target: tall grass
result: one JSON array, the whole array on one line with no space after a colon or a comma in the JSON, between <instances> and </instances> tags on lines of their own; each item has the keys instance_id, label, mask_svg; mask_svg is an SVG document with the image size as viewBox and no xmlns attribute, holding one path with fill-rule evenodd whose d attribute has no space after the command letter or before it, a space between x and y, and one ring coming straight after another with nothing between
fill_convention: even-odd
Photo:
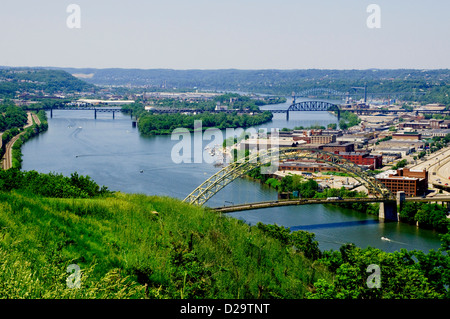
<instances>
[{"instance_id":1,"label":"tall grass","mask_svg":"<svg viewBox=\"0 0 450 319\"><path fill-rule=\"evenodd\" d=\"M331 280L330 274L297 251L266 235L256 227L251 227L238 220L222 216L199 207L190 206L172 198L117 193L108 197L85 199L71 199L49 198L12 191L0 195L0 297L7 298L302 298L313 283L319 279ZM66 280L69 275L66 271L69 264L78 264L82 272L82 285L80 289L66 287Z\"/></svg>"}]
</instances>

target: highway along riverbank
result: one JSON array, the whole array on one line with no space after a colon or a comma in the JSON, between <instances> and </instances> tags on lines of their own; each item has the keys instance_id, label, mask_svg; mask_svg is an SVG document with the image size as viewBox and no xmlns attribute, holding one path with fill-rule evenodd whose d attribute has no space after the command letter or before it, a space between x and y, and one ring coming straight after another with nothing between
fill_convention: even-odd
<instances>
[{"instance_id":1,"label":"highway along riverbank","mask_svg":"<svg viewBox=\"0 0 450 319\"><path fill-rule=\"evenodd\" d=\"M22 157L21 148L23 144L31 138L47 130L48 126L46 115L45 111L41 111L40 113L36 114L30 111L27 114L27 124L23 127L21 132L13 136L6 144L4 148L4 153L2 159L2 169L6 170L14 167L21 169ZM1 138L3 134L0 137Z\"/></svg>"}]
</instances>

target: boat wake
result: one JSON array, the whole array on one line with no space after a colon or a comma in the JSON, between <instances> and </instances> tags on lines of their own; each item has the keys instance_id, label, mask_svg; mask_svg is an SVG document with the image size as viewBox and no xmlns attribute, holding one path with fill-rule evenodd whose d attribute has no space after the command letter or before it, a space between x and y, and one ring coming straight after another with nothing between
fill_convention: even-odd
<instances>
[{"instance_id":1,"label":"boat wake","mask_svg":"<svg viewBox=\"0 0 450 319\"><path fill-rule=\"evenodd\" d=\"M404 245L408 245L408 244L403 242L392 240L386 237L381 237L380 239L384 241L395 243Z\"/></svg>"}]
</instances>

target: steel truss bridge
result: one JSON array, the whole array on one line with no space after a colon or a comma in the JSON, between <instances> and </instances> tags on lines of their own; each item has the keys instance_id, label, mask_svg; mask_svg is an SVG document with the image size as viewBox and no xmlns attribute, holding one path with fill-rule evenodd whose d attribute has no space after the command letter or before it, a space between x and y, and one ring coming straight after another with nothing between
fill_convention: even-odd
<instances>
[{"instance_id":1,"label":"steel truss bridge","mask_svg":"<svg viewBox=\"0 0 450 319\"><path fill-rule=\"evenodd\" d=\"M340 118L340 109L338 105L325 101L309 101L295 102L295 98L293 102L287 109L264 110L273 113L286 113L286 118L289 119L289 112L294 111L336 111L337 113L338 121Z\"/></svg>"},{"instance_id":2,"label":"steel truss bridge","mask_svg":"<svg viewBox=\"0 0 450 319\"><path fill-rule=\"evenodd\" d=\"M104 113L112 113L113 117L114 120L115 116L115 112L122 112L121 107L97 107L91 106L75 107L66 107L50 108L50 118L53 118L53 114L54 110L70 110L83 111L90 110L94 111L94 117L96 120L97 116L97 112Z\"/></svg>"},{"instance_id":3,"label":"steel truss bridge","mask_svg":"<svg viewBox=\"0 0 450 319\"><path fill-rule=\"evenodd\" d=\"M341 97L341 98L345 97L349 95L349 92L341 92L333 89L325 88L311 88L297 93L293 93L293 97L307 97L312 96L333 97Z\"/></svg>"},{"instance_id":4,"label":"steel truss bridge","mask_svg":"<svg viewBox=\"0 0 450 319\"><path fill-rule=\"evenodd\" d=\"M369 96L373 98L378 97L383 97L398 98L406 96L423 95L427 92L416 91L408 92L390 92L392 93L382 92L377 93L373 92L368 92L366 86L363 87L352 87L346 92L344 92L328 88L312 88L301 91L297 93L294 92L292 96L295 98L297 97L301 98L316 97L335 97L342 99L347 98L347 99L351 96L364 96L365 101ZM364 90L364 93L358 93L357 90Z\"/></svg>"},{"instance_id":5,"label":"steel truss bridge","mask_svg":"<svg viewBox=\"0 0 450 319\"><path fill-rule=\"evenodd\" d=\"M323 198L319 199L313 198L287 199L281 199L261 202L240 204L220 207L213 208L216 212L225 213L230 213L240 211L259 209L273 207L300 205L323 204L347 203L362 202L366 203L383 202L386 200L382 198L369 198L347 198L343 199L335 198Z\"/></svg>"},{"instance_id":6,"label":"steel truss bridge","mask_svg":"<svg viewBox=\"0 0 450 319\"><path fill-rule=\"evenodd\" d=\"M267 150L263 150L232 163L225 167L209 178L199 186L183 200L184 202L198 205L202 205L218 192L237 178L258 167L261 167L268 164L272 164L289 159L298 160L302 160L306 159L320 161L327 163L349 174L356 179L367 188L369 194L374 197L386 200L391 200L395 199L394 195L380 182L373 176L367 173L364 169L350 161L343 158L335 154L316 149L296 148L291 147L287 148L274 148Z\"/></svg>"},{"instance_id":7,"label":"steel truss bridge","mask_svg":"<svg viewBox=\"0 0 450 319\"><path fill-rule=\"evenodd\" d=\"M310 199L305 198L295 199L282 199L252 203L247 203L213 208L216 212L225 213L230 213L240 211L259 209L273 207L300 205L323 204L349 203L360 202L369 203L380 202L385 202L385 199L379 198L371 198L346 198L342 199L338 198L328 198L318 199L314 198ZM441 203L441 204L450 202L450 196L439 196L437 197L424 198L422 197L407 197L404 199L405 203L410 201L414 202L431 203L429 202Z\"/></svg>"}]
</instances>

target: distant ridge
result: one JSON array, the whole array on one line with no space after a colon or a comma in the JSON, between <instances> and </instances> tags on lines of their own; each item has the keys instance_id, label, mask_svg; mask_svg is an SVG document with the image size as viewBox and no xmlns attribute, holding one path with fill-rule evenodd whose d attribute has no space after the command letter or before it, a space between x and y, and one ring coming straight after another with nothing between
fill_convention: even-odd
<instances>
[{"instance_id":1,"label":"distant ridge","mask_svg":"<svg viewBox=\"0 0 450 319\"><path fill-rule=\"evenodd\" d=\"M254 70L226 69L208 70L193 69L187 70L163 69L134 69L108 68L104 69L88 68L61 68L65 71L89 83L104 86L124 86L145 87L149 89L178 89L224 91L236 91L282 95L286 96L296 92L313 88L324 87L347 93L353 87L359 87L367 85L367 90L372 93L389 92L393 93L404 92L427 92L431 93L429 100L423 101L450 104L449 92L450 88L450 69L442 69L427 70L419 69L378 69L356 70L299 69L289 70L270 69ZM415 100L415 95L410 97Z\"/></svg>"},{"instance_id":2,"label":"distant ridge","mask_svg":"<svg viewBox=\"0 0 450 319\"><path fill-rule=\"evenodd\" d=\"M363 95L363 91L354 88L366 86L368 94L383 93L385 97L389 99L389 94L406 93L401 97L406 100L428 103L439 103L450 106L450 69L368 69L364 70L296 69L291 70L273 69L248 70L236 69L196 69L180 70L174 69L100 68L77 68L43 67L27 68L21 67L16 69L24 70L29 69L36 70L64 71L66 83L59 83L68 89L85 90L93 85L102 86L112 86L142 89L148 91L171 90L199 90L270 94L284 96L291 96L293 92L299 92L315 88L325 88L343 92L351 92L362 95L353 97L359 100ZM0 66L0 71L12 68Z\"/></svg>"}]
</instances>

